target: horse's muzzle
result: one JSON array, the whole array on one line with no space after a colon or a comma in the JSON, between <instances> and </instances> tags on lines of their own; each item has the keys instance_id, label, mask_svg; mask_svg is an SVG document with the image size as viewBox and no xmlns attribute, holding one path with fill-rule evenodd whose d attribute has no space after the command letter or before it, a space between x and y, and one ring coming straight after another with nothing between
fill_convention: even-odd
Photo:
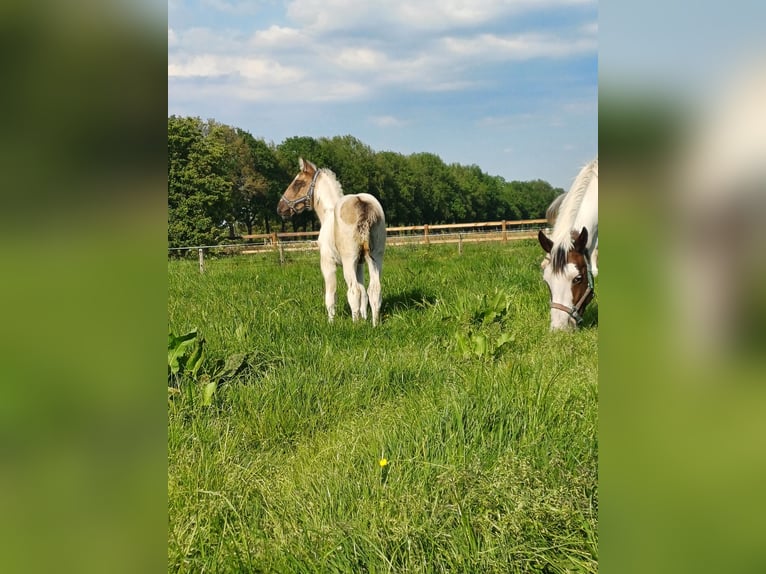
<instances>
[{"instance_id":1,"label":"horse's muzzle","mask_svg":"<svg viewBox=\"0 0 766 574\"><path fill-rule=\"evenodd\" d=\"M294 213L294 209L291 208L284 199L280 199L277 208L277 215L280 216L283 221L290 219Z\"/></svg>"}]
</instances>

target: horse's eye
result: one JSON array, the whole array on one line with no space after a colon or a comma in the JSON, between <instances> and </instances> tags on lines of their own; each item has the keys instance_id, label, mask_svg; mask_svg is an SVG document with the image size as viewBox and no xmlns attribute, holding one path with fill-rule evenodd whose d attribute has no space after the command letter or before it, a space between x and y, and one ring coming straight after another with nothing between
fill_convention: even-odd
<instances>
[{"instance_id":1,"label":"horse's eye","mask_svg":"<svg viewBox=\"0 0 766 574\"><path fill-rule=\"evenodd\" d=\"M582 275L577 275L572 281L573 284L579 284L582 280Z\"/></svg>"}]
</instances>

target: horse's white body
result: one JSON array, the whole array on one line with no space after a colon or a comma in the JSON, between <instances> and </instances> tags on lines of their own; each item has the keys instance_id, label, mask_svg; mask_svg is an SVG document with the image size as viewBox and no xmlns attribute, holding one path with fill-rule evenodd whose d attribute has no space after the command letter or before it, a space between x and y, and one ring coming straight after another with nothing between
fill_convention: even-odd
<instances>
[{"instance_id":1,"label":"horse's white body","mask_svg":"<svg viewBox=\"0 0 766 574\"><path fill-rule=\"evenodd\" d=\"M321 267L325 283L325 300L329 321L333 321L336 310L336 270L338 264L342 264L347 287L347 297L353 320L366 319L368 302L372 313L372 325L378 325L382 300L381 287L381 276L386 237L385 216L381 205L375 197L366 193L343 195L342 188L332 171L322 168L316 178L314 193L314 208L321 224L318 242L320 251ZM368 264L369 284L365 289L364 280L364 261Z\"/></svg>"},{"instance_id":2,"label":"horse's white body","mask_svg":"<svg viewBox=\"0 0 766 574\"><path fill-rule=\"evenodd\" d=\"M555 258L557 251L566 261L566 254L574 247L573 232L578 233L584 228L589 232L586 247L589 257L586 259L590 273L595 277L598 273L597 261L598 253L598 157L581 169L572 186L561 202L551 236L553 246L549 253ZM573 299L571 284L578 274L573 265L566 265L561 269L557 269L549 262L543 261L543 275L550 288L552 300L566 307L571 307L576 303ZM551 330L570 328L572 324L572 317L560 309L551 308Z\"/></svg>"}]
</instances>

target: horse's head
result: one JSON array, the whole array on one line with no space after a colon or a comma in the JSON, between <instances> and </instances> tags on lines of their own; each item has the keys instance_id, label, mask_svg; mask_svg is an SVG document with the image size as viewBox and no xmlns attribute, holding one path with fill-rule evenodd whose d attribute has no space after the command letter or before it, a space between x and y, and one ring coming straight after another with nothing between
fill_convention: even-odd
<instances>
[{"instance_id":1,"label":"horse's head","mask_svg":"<svg viewBox=\"0 0 766 574\"><path fill-rule=\"evenodd\" d=\"M313 198L314 190L319 171L316 165L299 157L299 166L300 170L281 197L277 207L277 213L283 219L287 219L307 209L313 210Z\"/></svg>"},{"instance_id":2,"label":"horse's head","mask_svg":"<svg viewBox=\"0 0 766 574\"><path fill-rule=\"evenodd\" d=\"M551 311L551 330L573 329L581 322L584 309L593 297L593 280L589 264L589 256L587 248L588 238L588 230L584 226L579 233L572 231L572 246L560 245L554 248L553 241L540 230L537 237L545 252L551 256L549 262L543 266L543 277L549 288L551 299L550 305Z\"/></svg>"}]
</instances>

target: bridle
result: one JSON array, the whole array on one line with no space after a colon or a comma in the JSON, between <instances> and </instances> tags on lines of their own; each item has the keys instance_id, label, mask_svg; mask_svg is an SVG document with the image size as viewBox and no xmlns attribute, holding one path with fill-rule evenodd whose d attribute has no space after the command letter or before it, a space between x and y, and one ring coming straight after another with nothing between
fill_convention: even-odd
<instances>
[{"instance_id":1,"label":"bridle","mask_svg":"<svg viewBox=\"0 0 766 574\"><path fill-rule=\"evenodd\" d=\"M576 325L580 325L584 319L581 314L583 308L592 298L594 294L594 279L589 265L586 265L586 269L588 286L585 292L576 304L570 307L564 305L551 300L550 307L552 309L556 309L565 312L571 319L575 321Z\"/></svg>"},{"instance_id":2,"label":"bridle","mask_svg":"<svg viewBox=\"0 0 766 574\"><path fill-rule=\"evenodd\" d=\"M320 170L317 169L314 174L307 194L299 198L293 200L289 200L282 196L281 201L285 202L290 210L294 213L298 213L297 206L304 204L306 209L313 210L313 195L316 183Z\"/></svg>"}]
</instances>

